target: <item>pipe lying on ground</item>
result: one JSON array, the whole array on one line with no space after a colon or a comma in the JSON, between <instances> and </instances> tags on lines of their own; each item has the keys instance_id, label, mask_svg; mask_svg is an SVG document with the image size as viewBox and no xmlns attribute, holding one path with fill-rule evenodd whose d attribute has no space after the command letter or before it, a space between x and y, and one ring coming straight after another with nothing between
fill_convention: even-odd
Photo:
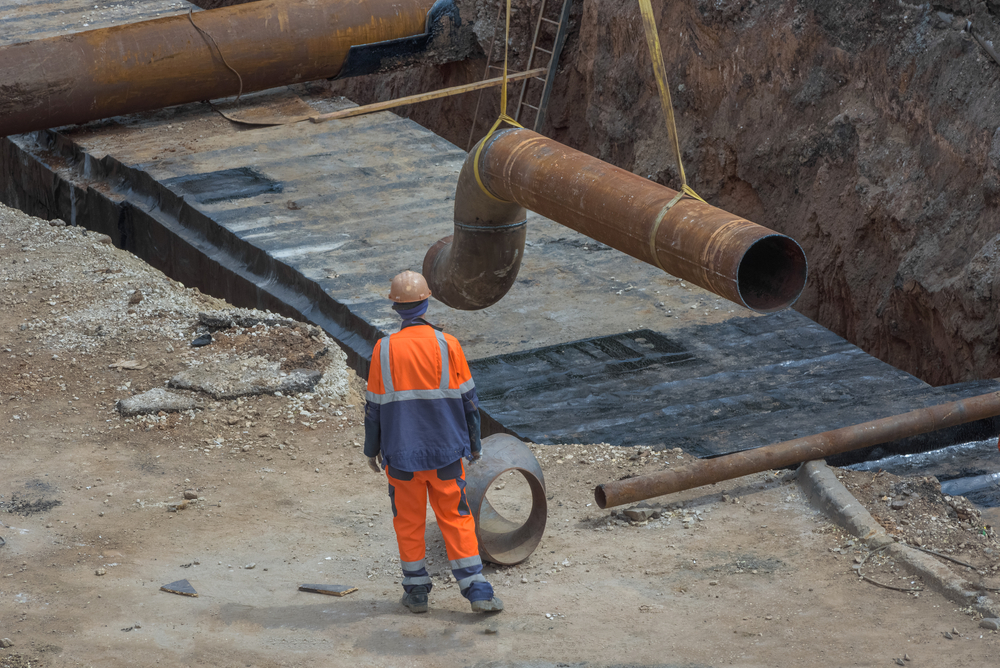
<instances>
[{"instance_id":1,"label":"pipe lying on ground","mask_svg":"<svg viewBox=\"0 0 1000 668\"><path fill-rule=\"evenodd\" d=\"M751 474L827 457L896 440L1000 415L1000 391L916 410L906 413L712 459L698 460L691 464L672 470L603 484L595 487L595 499L600 508L617 506Z\"/></svg>"},{"instance_id":2,"label":"pipe lying on ground","mask_svg":"<svg viewBox=\"0 0 1000 668\"><path fill-rule=\"evenodd\" d=\"M437 242L424 257L423 272L436 298L455 309L474 310L488 307L503 297L515 280L523 256L526 208L755 311L770 312L787 308L797 299L804 286L808 270L805 255L795 240L694 199L677 199L677 192L580 152L526 129L496 131L473 149L462 168L455 197L454 234Z\"/></svg>"},{"instance_id":3,"label":"pipe lying on ground","mask_svg":"<svg viewBox=\"0 0 1000 668\"><path fill-rule=\"evenodd\" d=\"M483 458L466 466L466 495L475 524L481 557L504 566L519 563L531 555L540 542L546 525L547 507L544 478L540 465L529 448L517 438L507 434L495 434L483 439ZM531 507L527 519L520 523L506 518L495 509L487 498L487 494L501 476L509 471L516 471L524 477L528 484L531 494Z\"/></svg>"},{"instance_id":4,"label":"pipe lying on ground","mask_svg":"<svg viewBox=\"0 0 1000 668\"><path fill-rule=\"evenodd\" d=\"M319 79L366 74L415 59L421 51L434 47L439 55L443 49L434 40L462 23L452 0L296 0L264 0L196 13L162 18L0 47L0 137L204 100L220 98ZM459 50L452 59L460 59L467 55Z\"/></svg>"}]
</instances>

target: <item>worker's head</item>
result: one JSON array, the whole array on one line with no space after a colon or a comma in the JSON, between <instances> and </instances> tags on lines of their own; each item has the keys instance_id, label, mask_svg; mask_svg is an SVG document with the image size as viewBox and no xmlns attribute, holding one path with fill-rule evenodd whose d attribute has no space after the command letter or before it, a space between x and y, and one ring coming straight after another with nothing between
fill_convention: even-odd
<instances>
[{"instance_id":1,"label":"worker's head","mask_svg":"<svg viewBox=\"0 0 1000 668\"><path fill-rule=\"evenodd\" d=\"M392 308L406 321L418 318L426 313L428 306L428 300L431 292L425 280L421 274L411 271L404 271L396 276L392 281L388 298L394 302Z\"/></svg>"},{"instance_id":2,"label":"worker's head","mask_svg":"<svg viewBox=\"0 0 1000 668\"><path fill-rule=\"evenodd\" d=\"M431 296L431 292L424 277L419 273L407 270L402 272L394 277L391 283L388 298L398 304L409 304L423 301Z\"/></svg>"}]
</instances>

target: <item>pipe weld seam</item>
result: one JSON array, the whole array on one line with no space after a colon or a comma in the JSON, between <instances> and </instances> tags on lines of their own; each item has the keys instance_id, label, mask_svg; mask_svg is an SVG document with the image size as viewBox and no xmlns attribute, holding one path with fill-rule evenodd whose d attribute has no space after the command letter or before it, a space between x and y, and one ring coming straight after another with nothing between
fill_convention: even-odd
<instances>
[{"instance_id":1,"label":"pipe weld seam","mask_svg":"<svg viewBox=\"0 0 1000 668\"><path fill-rule=\"evenodd\" d=\"M684 191L679 191L667 204L659 213L651 229L649 240L650 252L654 261L659 268L666 272L666 270L660 261L656 247L656 239L659 227L669 210L683 198L685 197Z\"/></svg>"},{"instance_id":2,"label":"pipe weld seam","mask_svg":"<svg viewBox=\"0 0 1000 668\"><path fill-rule=\"evenodd\" d=\"M479 231L483 232L488 231L496 231L513 229L525 226L527 223L526 219L519 222L503 225L496 226L486 225L472 225L455 221L455 227L461 229Z\"/></svg>"}]
</instances>

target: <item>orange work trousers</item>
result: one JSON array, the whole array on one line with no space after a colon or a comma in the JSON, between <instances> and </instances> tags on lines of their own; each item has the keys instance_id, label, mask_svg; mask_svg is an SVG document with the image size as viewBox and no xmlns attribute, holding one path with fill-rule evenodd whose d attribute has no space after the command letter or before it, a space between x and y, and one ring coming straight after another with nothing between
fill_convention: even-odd
<instances>
[{"instance_id":1,"label":"orange work trousers","mask_svg":"<svg viewBox=\"0 0 1000 668\"><path fill-rule=\"evenodd\" d=\"M441 469L408 473L388 467L386 472L389 483L389 493L394 517L393 522L402 562L418 562L425 558L426 507L429 500L445 542L449 560L454 561L471 557L479 557L478 543L475 533L475 524L465 493L464 462L460 459L454 463Z\"/></svg>"}]
</instances>

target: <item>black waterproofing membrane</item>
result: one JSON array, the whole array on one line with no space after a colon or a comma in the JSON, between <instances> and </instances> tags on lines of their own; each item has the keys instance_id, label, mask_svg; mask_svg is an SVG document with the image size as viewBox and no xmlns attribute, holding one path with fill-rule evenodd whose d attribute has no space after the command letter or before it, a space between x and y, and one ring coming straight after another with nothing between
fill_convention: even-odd
<instances>
[{"instance_id":1,"label":"black waterproofing membrane","mask_svg":"<svg viewBox=\"0 0 1000 668\"><path fill-rule=\"evenodd\" d=\"M494 419L519 436L540 443L605 443L669 448L678 447L699 457L715 456L738 450L759 447L1000 389L1000 383L990 380L935 388L873 357L795 311L676 330L668 334L641 330L478 360L471 364L482 404ZM836 458L842 461L900 451L928 450L995 433L995 420L985 420L882 446L872 453Z\"/></svg>"}]
</instances>

